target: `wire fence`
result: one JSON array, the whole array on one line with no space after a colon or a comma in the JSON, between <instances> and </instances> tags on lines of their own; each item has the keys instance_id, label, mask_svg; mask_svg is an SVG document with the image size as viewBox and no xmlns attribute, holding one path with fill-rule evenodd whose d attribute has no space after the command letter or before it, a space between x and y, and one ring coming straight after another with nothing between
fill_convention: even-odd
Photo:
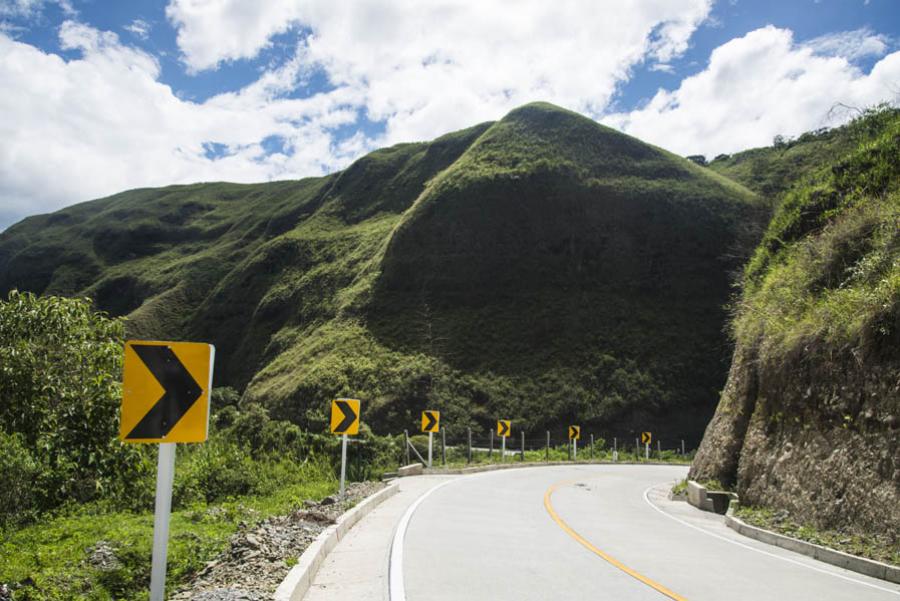
<instances>
[{"instance_id":1,"label":"wire fence","mask_svg":"<svg viewBox=\"0 0 900 601\"><path fill-rule=\"evenodd\" d=\"M679 463L688 462L693 458L693 451L687 449L683 439L664 440L660 437L649 444L642 444L639 437L625 436L602 437L582 430L580 439L575 443L566 437L553 436L549 430L539 436L521 431L511 433L508 437L498 437L492 429L486 433L469 430L462 436L449 436L445 429L434 434L432 440L432 467L511 462L606 461L658 461ZM399 461L401 465L420 462L428 466L428 434L410 434L407 430L404 434L404 451Z\"/></svg>"}]
</instances>

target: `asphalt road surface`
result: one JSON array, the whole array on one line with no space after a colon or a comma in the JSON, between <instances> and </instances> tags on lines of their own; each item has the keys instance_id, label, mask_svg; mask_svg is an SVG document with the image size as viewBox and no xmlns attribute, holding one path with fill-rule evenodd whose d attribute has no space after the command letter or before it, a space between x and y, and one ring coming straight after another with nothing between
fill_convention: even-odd
<instances>
[{"instance_id":1,"label":"asphalt road surface","mask_svg":"<svg viewBox=\"0 0 900 601\"><path fill-rule=\"evenodd\" d=\"M721 517L701 512L682 502L667 501L666 493L672 484L686 475L686 468L662 466L586 465L512 469L436 481L412 498L392 532L389 581L385 592L392 601L489 600L531 601L593 599L719 601L723 600L880 600L900 598L899 586L841 569L745 538L725 527Z\"/></svg>"}]
</instances>

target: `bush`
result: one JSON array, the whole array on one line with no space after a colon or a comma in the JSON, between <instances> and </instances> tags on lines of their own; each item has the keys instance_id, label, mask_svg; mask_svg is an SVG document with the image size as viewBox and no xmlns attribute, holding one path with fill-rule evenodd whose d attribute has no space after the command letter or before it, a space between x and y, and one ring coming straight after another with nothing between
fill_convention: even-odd
<instances>
[{"instance_id":1,"label":"bush","mask_svg":"<svg viewBox=\"0 0 900 601\"><path fill-rule=\"evenodd\" d=\"M0 430L0 528L17 525L33 518L34 508L39 497L37 486L41 471L39 466L25 446L21 436L17 434L6 434Z\"/></svg>"},{"instance_id":2,"label":"bush","mask_svg":"<svg viewBox=\"0 0 900 601\"><path fill-rule=\"evenodd\" d=\"M6 301L0 301L0 421L0 431L19 434L19 444L40 462L39 486L33 490L32 502L37 509L51 509L66 501L81 503L103 496L129 498L142 486L148 471L145 451L118 442L121 367L124 330L122 321L93 311L89 300L37 296L12 290Z\"/></svg>"}]
</instances>

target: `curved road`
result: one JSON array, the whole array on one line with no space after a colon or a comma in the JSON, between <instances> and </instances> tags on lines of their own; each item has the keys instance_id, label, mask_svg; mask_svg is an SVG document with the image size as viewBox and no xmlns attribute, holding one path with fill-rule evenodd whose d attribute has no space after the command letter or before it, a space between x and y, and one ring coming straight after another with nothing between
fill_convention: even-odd
<instances>
[{"instance_id":1,"label":"curved road","mask_svg":"<svg viewBox=\"0 0 900 601\"><path fill-rule=\"evenodd\" d=\"M851 599L900 601L900 586L837 568L797 554L748 539L725 527L723 517L700 511L683 502L668 501L666 495L672 484L686 476L687 467L618 465L580 465L510 469L465 476L425 476L400 479L400 492L374 509L328 555L305 597L306 601L358 600L421 601L477 600L506 601L595 599L703 601L781 599L826 601Z\"/></svg>"},{"instance_id":2,"label":"curved road","mask_svg":"<svg viewBox=\"0 0 900 601\"><path fill-rule=\"evenodd\" d=\"M667 501L666 493L672 483L686 476L686 468L661 466L587 465L498 471L457 479L429 493L411 515L402 548L403 587L407 601L481 599L537 600L590 598L642 600L681 599L699 600L788 599L842 600L897 599L900 587L838 569L746 539L724 527L721 518L698 511L684 503ZM399 601L398 587L393 586L391 601Z\"/></svg>"}]
</instances>

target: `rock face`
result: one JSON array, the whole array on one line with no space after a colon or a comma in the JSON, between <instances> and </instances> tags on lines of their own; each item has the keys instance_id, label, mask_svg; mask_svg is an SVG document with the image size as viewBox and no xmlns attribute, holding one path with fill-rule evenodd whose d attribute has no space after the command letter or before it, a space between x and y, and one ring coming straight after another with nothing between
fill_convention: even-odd
<instances>
[{"instance_id":1,"label":"rock face","mask_svg":"<svg viewBox=\"0 0 900 601\"><path fill-rule=\"evenodd\" d=\"M691 470L692 479L716 479L735 487L743 503L781 508L796 516L803 516L820 527L874 533L886 528L900 533L900 437L897 430L900 413L900 362L894 360L881 362L861 362L850 353L827 360L812 355L798 356L791 362L758 366L749 350L738 347L720 406L708 428Z\"/></svg>"}]
</instances>

